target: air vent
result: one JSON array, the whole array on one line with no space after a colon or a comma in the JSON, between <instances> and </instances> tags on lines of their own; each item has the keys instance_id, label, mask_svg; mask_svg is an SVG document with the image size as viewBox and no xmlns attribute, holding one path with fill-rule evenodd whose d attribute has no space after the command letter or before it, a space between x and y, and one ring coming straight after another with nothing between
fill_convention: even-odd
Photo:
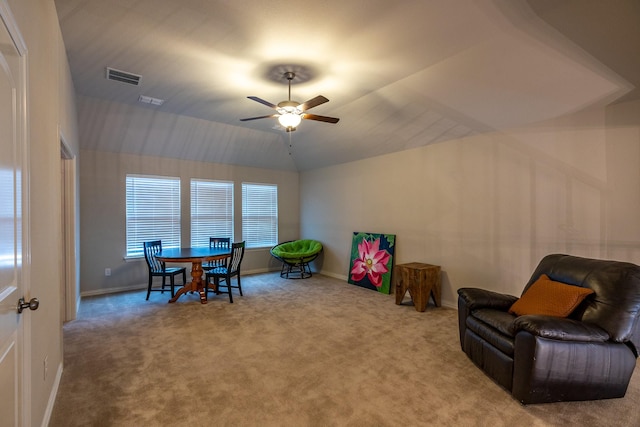
<instances>
[{"instance_id":1,"label":"air vent","mask_svg":"<svg viewBox=\"0 0 640 427\"><path fill-rule=\"evenodd\" d=\"M108 67L106 69L106 78L109 80L117 81L133 85L137 87L140 83L142 76Z\"/></svg>"},{"instance_id":2,"label":"air vent","mask_svg":"<svg viewBox=\"0 0 640 427\"><path fill-rule=\"evenodd\" d=\"M148 104L156 106L161 106L165 101L166 100L150 97L151 96L140 95L138 101L142 103Z\"/></svg>"}]
</instances>

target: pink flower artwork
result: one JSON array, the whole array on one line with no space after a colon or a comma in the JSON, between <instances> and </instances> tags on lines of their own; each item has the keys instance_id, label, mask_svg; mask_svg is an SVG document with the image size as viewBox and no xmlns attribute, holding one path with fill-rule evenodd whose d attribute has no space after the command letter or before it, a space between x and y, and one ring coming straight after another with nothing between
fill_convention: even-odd
<instances>
[{"instance_id":1,"label":"pink flower artwork","mask_svg":"<svg viewBox=\"0 0 640 427\"><path fill-rule=\"evenodd\" d=\"M382 284L382 276L389 271L386 264L389 262L390 254L384 250L380 250L380 239L378 238L370 242L365 238L357 245L358 251L358 258L353 260L353 265L351 271L351 277L354 282L360 282L366 275L373 286L379 289Z\"/></svg>"}]
</instances>

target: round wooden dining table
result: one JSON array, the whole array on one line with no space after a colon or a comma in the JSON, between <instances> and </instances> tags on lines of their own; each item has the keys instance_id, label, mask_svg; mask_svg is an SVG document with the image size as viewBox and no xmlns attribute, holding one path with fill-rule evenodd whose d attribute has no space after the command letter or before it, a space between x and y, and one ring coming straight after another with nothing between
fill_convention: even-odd
<instances>
[{"instance_id":1,"label":"round wooden dining table","mask_svg":"<svg viewBox=\"0 0 640 427\"><path fill-rule=\"evenodd\" d=\"M163 262L172 263L181 263L192 262L191 274L192 280L177 291L174 297L169 300L168 303L174 303L183 293L196 291L199 293L201 304L207 304L207 293L202 279L203 273L202 262L224 259L231 255L230 249L213 248L203 247L194 247L192 248L170 248L164 249L156 255L157 259Z\"/></svg>"}]
</instances>

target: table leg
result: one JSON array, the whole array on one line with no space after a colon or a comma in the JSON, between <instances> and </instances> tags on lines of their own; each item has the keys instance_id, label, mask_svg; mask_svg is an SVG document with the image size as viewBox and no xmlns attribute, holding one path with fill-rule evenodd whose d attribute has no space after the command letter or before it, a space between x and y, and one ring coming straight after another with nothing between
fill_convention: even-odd
<instances>
[{"instance_id":1,"label":"table leg","mask_svg":"<svg viewBox=\"0 0 640 427\"><path fill-rule=\"evenodd\" d=\"M396 288L395 292L396 300L396 304L399 305L402 303L408 287L408 281L402 279L404 278L400 277L396 279ZM399 277L402 274L398 274Z\"/></svg>"},{"instance_id":2,"label":"table leg","mask_svg":"<svg viewBox=\"0 0 640 427\"><path fill-rule=\"evenodd\" d=\"M412 298L414 305L415 309L420 312L424 312L426 309L431 291L431 284L427 282L428 283L421 283L416 281L412 283L409 287L409 292Z\"/></svg>"},{"instance_id":3,"label":"table leg","mask_svg":"<svg viewBox=\"0 0 640 427\"><path fill-rule=\"evenodd\" d=\"M187 292L191 292L196 291L199 293L200 301L203 305L207 303L207 298L205 290L203 288L203 283L202 278L203 272L202 265L202 261L193 261L192 264L191 277L192 275L192 281L185 285L177 291L174 297L169 300L169 303L173 303L182 295Z\"/></svg>"}]
</instances>

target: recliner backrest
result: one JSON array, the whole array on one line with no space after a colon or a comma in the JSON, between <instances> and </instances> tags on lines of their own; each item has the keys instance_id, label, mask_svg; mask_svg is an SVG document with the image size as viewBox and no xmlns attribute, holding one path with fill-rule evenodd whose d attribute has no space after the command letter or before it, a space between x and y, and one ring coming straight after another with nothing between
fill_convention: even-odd
<instances>
[{"instance_id":1,"label":"recliner backrest","mask_svg":"<svg viewBox=\"0 0 640 427\"><path fill-rule=\"evenodd\" d=\"M640 267L632 263L592 259L560 254L553 254L543 258L525 287L523 293L543 274L556 281L582 287L586 287L594 290L594 294L587 298L572 317L582 321L595 324L606 330L613 341L620 342L632 341L637 349L640 337Z\"/></svg>"}]
</instances>

